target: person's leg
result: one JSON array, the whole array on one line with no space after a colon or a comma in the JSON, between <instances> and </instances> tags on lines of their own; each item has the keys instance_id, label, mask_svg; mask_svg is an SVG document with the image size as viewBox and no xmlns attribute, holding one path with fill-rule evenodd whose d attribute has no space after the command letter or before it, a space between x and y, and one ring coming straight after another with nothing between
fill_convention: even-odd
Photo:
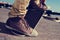
<instances>
[{"instance_id":1,"label":"person's leg","mask_svg":"<svg viewBox=\"0 0 60 40\"><path fill-rule=\"evenodd\" d=\"M27 0L27 4L26 1L24 0L24 2L22 2L24 5L21 4L21 2L22 0L16 0L14 3L12 8L9 14L9 17L6 23L7 26L6 26L8 28L23 33L24 35L28 35L28 36L38 36L38 34L36 30L30 27L29 24L26 22L26 20L24 19L24 17L26 13L26 7L27 7L29 1ZM19 3L20 3L20 4ZM26 4L25 4L26 3ZM22 7L22 8L21 8Z\"/></svg>"}]
</instances>

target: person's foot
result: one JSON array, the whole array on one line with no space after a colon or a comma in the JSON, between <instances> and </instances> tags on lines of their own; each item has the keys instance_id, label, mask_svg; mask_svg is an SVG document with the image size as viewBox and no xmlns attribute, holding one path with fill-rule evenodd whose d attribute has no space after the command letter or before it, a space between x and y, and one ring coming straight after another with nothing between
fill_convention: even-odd
<instances>
[{"instance_id":1,"label":"person's foot","mask_svg":"<svg viewBox=\"0 0 60 40\"><path fill-rule=\"evenodd\" d=\"M34 29L30 27L29 26L24 19L18 18L20 17L16 17L14 18L9 18L6 23L6 27L9 29L17 31L27 36L38 36L38 32Z\"/></svg>"},{"instance_id":2,"label":"person's foot","mask_svg":"<svg viewBox=\"0 0 60 40\"><path fill-rule=\"evenodd\" d=\"M52 16L48 16L47 14L44 14L43 17L50 17Z\"/></svg>"},{"instance_id":3,"label":"person's foot","mask_svg":"<svg viewBox=\"0 0 60 40\"><path fill-rule=\"evenodd\" d=\"M60 20L53 20L56 22L60 23Z\"/></svg>"},{"instance_id":4,"label":"person's foot","mask_svg":"<svg viewBox=\"0 0 60 40\"><path fill-rule=\"evenodd\" d=\"M60 23L60 19L57 17L53 20L56 22Z\"/></svg>"},{"instance_id":5,"label":"person's foot","mask_svg":"<svg viewBox=\"0 0 60 40\"><path fill-rule=\"evenodd\" d=\"M47 16L47 14L43 14L43 16Z\"/></svg>"}]
</instances>

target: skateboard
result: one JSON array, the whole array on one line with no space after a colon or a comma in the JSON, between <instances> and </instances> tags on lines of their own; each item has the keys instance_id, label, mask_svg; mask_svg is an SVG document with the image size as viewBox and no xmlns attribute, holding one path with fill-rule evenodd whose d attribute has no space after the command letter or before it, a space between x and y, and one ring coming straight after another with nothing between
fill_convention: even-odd
<instances>
[{"instance_id":1,"label":"skateboard","mask_svg":"<svg viewBox=\"0 0 60 40\"><path fill-rule=\"evenodd\" d=\"M36 9L32 10L32 9L27 11L27 14L25 15L25 19L29 25L30 27L35 28L35 27L40 19L44 12L44 10L39 8L40 9Z\"/></svg>"}]
</instances>

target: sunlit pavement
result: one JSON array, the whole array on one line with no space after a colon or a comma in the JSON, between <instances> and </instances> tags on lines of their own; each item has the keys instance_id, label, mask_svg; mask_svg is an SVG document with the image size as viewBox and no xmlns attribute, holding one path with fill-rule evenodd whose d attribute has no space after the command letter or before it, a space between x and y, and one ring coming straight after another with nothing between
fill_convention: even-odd
<instances>
[{"instance_id":1,"label":"sunlit pavement","mask_svg":"<svg viewBox=\"0 0 60 40\"><path fill-rule=\"evenodd\" d=\"M42 17L41 20L40 20L35 28L38 32L40 34L36 37L26 37L22 35L23 36L18 36L6 34L4 33L0 33L0 40L60 40L60 23L59 23L45 19ZM1 32L3 28L3 31L7 32L7 29L6 29L2 27L3 25L1 27L1 23L6 23L6 21L8 18L8 14L9 10L4 8L0 8L0 32ZM55 17L57 16L53 16L51 17ZM60 18L59 15L58 17ZM2 29L1 30L1 28L2 28ZM9 30L8 29L8 31L9 31Z\"/></svg>"}]
</instances>

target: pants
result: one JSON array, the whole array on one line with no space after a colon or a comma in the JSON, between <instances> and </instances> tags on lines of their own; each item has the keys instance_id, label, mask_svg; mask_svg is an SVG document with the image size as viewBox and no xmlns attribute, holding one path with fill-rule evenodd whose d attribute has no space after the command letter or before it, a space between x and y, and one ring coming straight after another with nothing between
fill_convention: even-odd
<instances>
[{"instance_id":1,"label":"pants","mask_svg":"<svg viewBox=\"0 0 60 40\"><path fill-rule=\"evenodd\" d=\"M25 15L27 11L26 7L29 5L29 0L15 0L15 1L12 6L12 8L9 14L10 17L14 16L15 17L18 15Z\"/></svg>"}]
</instances>

